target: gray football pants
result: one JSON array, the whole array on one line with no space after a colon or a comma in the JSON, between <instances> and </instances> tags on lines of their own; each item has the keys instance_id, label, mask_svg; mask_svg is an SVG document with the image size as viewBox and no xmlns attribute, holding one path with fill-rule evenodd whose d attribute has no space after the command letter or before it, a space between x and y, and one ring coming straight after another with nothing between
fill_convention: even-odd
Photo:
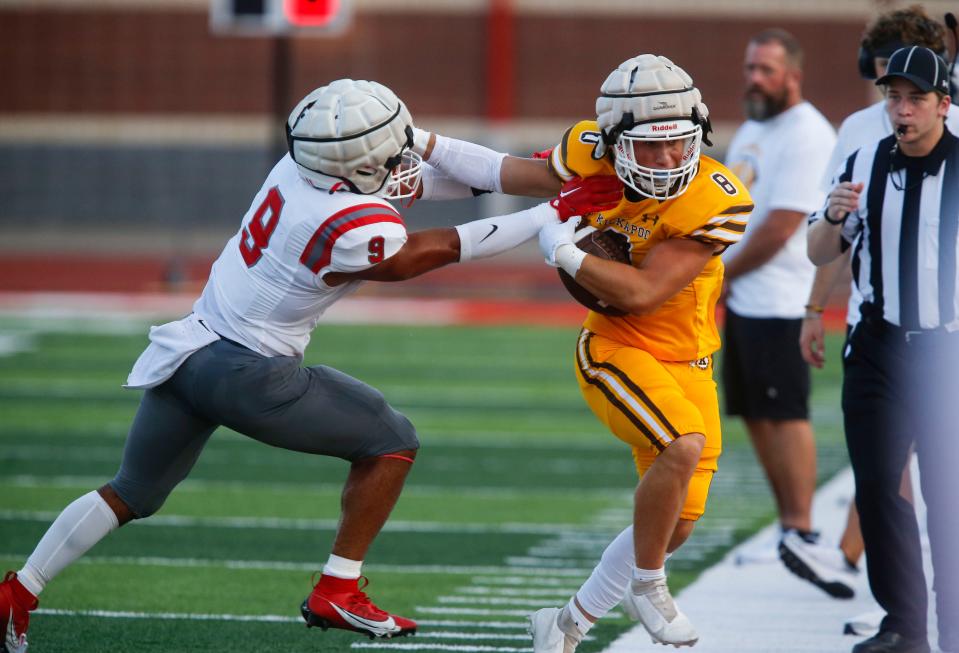
<instances>
[{"instance_id":1,"label":"gray football pants","mask_svg":"<svg viewBox=\"0 0 959 653\"><path fill-rule=\"evenodd\" d=\"M192 354L168 381L145 392L126 441L121 467L110 485L138 518L147 517L160 508L174 487L188 475L213 431L222 425L267 444L290 450L337 457L351 461L419 447L414 427L407 418L391 407L378 390L329 366L302 367L299 357L266 357L229 341L220 340Z\"/></svg>"}]
</instances>

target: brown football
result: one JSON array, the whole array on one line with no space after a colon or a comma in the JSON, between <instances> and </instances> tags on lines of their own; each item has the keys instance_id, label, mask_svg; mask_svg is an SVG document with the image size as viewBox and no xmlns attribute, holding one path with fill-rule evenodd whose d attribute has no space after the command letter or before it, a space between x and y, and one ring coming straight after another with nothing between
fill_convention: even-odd
<instances>
[{"instance_id":1,"label":"brown football","mask_svg":"<svg viewBox=\"0 0 959 653\"><path fill-rule=\"evenodd\" d=\"M576 246L587 253L606 259L629 264L630 260L629 244L628 239L624 234L611 230L596 230L588 227L579 231L590 231L576 241ZM578 302L591 310L610 316L625 316L626 312L601 300L575 281L565 270L559 269L559 275L563 284L571 296Z\"/></svg>"}]
</instances>

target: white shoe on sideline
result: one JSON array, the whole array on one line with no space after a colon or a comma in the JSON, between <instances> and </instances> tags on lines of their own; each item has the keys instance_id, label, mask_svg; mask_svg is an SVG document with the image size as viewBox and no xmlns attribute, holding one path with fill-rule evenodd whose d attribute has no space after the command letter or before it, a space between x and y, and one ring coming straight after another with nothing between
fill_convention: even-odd
<instances>
[{"instance_id":1,"label":"white shoe on sideline","mask_svg":"<svg viewBox=\"0 0 959 653\"><path fill-rule=\"evenodd\" d=\"M739 547L736 552L734 558L734 564L739 565L764 564L779 563L780 559L778 547L781 536L781 532L778 528L757 540L750 542Z\"/></svg>"},{"instance_id":2,"label":"white shoe on sideline","mask_svg":"<svg viewBox=\"0 0 959 653\"><path fill-rule=\"evenodd\" d=\"M878 633L882 621L886 613L882 610L875 610L854 616L846 621L844 625L843 634L862 636L872 636Z\"/></svg>"},{"instance_id":3,"label":"white shoe on sideline","mask_svg":"<svg viewBox=\"0 0 959 653\"><path fill-rule=\"evenodd\" d=\"M694 645L698 640L698 634L687 617L679 609L669 591L666 578L649 581L632 581L630 590L621 604L629 617L641 623L650 635L654 643L670 644L676 647Z\"/></svg>"},{"instance_id":4,"label":"white shoe on sideline","mask_svg":"<svg viewBox=\"0 0 959 653\"><path fill-rule=\"evenodd\" d=\"M528 632L532 636L534 653L573 653L581 640L563 632L559 626L559 620L563 609L550 607L541 609L529 616Z\"/></svg>"},{"instance_id":5,"label":"white shoe on sideline","mask_svg":"<svg viewBox=\"0 0 959 653\"><path fill-rule=\"evenodd\" d=\"M855 595L855 582L859 571L848 563L842 551L836 546L825 545L819 542L818 536L811 534L803 535L794 530L786 530L779 545L780 556L783 562L792 573L812 583L834 598L849 599Z\"/></svg>"}]
</instances>

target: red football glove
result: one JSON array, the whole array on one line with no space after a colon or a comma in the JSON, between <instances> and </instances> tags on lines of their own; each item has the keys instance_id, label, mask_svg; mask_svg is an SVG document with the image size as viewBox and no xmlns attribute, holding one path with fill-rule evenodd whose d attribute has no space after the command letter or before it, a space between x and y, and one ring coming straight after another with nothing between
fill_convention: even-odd
<instances>
[{"instance_id":1,"label":"red football glove","mask_svg":"<svg viewBox=\"0 0 959 653\"><path fill-rule=\"evenodd\" d=\"M576 177L564 184L558 196L549 203L556 209L560 220L564 222L573 216L579 216L614 209L622 200L624 187L620 179L614 175L604 175L585 178Z\"/></svg>"},{"instance_id":2,"label":"red football glove","mask_svg":"<svg viewBox=\"0 0 959 653\"><path fill-rule=\"evenodd\" d=\"M531 158L536 159L548 159L553 151L553 148L549 148L543 150L532 153Z\"/></svg>"}]
</instances>

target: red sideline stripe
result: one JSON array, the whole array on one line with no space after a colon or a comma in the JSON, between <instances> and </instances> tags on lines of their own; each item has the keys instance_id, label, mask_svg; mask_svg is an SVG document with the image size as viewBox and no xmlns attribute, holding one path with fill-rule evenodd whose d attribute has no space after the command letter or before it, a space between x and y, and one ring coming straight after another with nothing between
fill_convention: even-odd
<instances>
[{"instance_id":1,"label":"red sideline stripe","mask_svg":"<svg viewBox=\"0 0 959 653\"><path fill-rule=\"evenodd\" d=\"M358 323L390 323L390 316L400 316L412 312L416 314L418 324L427 323L434 317L436 324L546 326L575 328L581 325L586 315L586 309L572 301L499 300L495 301L400 297L359 298L346 298L336 306L366 305L366 310L352 312ZM110 319L117 314L171 318L189 311L196 298L196 291L141 293L100 292L96 293L68 292L6 292L0 289L0 312L27 315L34 312L103 317ZM842 333L845 328L845 307L826 309L825 324L827 331ZM387 310L398 305L403 306L399 312Z\"/></svg>"},{"instance_id":2,"label":"red sideline stripe","mask_svg":"<svg viewBox=\"0 0 959 653\"><path fill-rule=\"evenodd\" d=\"M544 326L580 326L586 318L587 309L574 302L564 303L471 301L462 301L456 315L462 324L492 325L505 325L514 324Z\"/></svg>"},{"instance_id":3,"label":"red sideline stripe","mask_svg":"<svg viewBox=\"0 0 959 653\"><path fill-rule=\"evenodd\" d=\"M380 222L387 222L404 225L402 218L396 213L389 213L389 208L378 204L363 204L361 205L353 206L338 212L323 222L315 232L306 246L300 258L300 262L305 265L310 258L315 244L329 224L358 211L371 208L383 209L383 213L372 214L350 220L336 227L331 235L324 243L322 253L317 262L310 266L311 271L316 274L331 261L332 250L336 240L345 233L355 228Z\"/></svg>"}]
</instances>

